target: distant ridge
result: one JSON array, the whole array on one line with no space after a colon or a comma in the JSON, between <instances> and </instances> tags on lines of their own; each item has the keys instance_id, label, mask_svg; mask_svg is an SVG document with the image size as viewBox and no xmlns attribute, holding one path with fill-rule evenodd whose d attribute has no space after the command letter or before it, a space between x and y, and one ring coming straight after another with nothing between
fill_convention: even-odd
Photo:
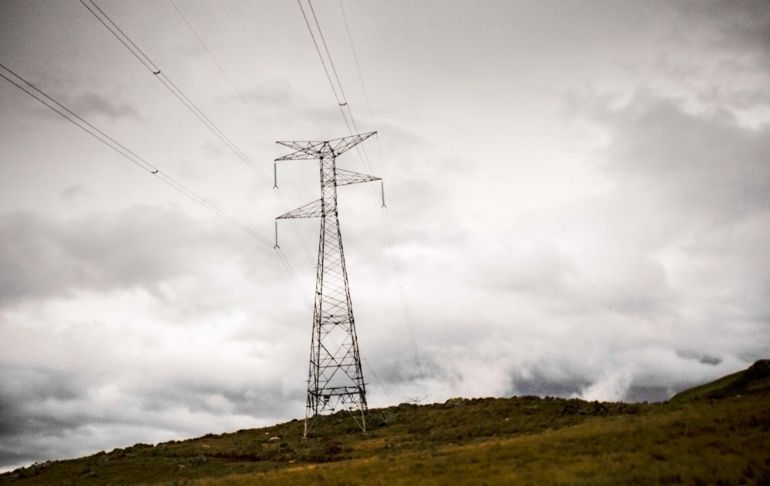
<instances>
[{"instance_id":1,"label":"distant ridge","mask_svg":"<svg viewBox=\"0 0 770 486\"><path fill-rule=\"evenodd\" d=\"M766 394L770 392L770 359L757 360L750 368L723 377L711 382L680 392L672 397L670 401L681 401L707 399L719 399L742 395Z\"/></svg>"}]
</instances>

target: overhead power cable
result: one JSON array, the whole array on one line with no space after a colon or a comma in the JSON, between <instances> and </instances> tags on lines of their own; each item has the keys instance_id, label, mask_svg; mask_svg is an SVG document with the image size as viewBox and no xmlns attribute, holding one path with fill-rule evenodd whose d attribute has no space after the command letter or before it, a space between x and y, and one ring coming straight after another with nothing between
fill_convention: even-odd
<instances>
[{"instance_id":1,"label":"overhead power cable","mask_svg":"<svg viewBox=\"0 0 770 486\"><path fill-rule=\"evenodd\" d=\"M0 67L5 72L0 72L0 76L28 95L47 107L116 152L120 155L190 199L199 204L234 226L263 243L272 247L272 242L255 230L226 213L218 207L158 168L107 134L6 66L0 63Z\"/></svg>"},{"instance_id":2,"label":"overhead power cable","mask_svg":"<svg viewBox=\"0 0 770 486\"><path fill-rule=\"evenodd\" d=\"M236 95L244 107L249 110L250 106L245 97L235 84L227 73L222 65L206 44L203 39L198 33L174 0L168 0L189 31L194 35L201 47L210 59L231 89ZM250 110L259 120L266 132L271 131L260 115Z\"/></svg>"},{"instance_id":3,"label":"overhead power cable","mask_svg":"<svg viewBox=\"0 0 770 486\"><path fill-rule=\"evenodd\" d=\"M346 103L347 101L342 84L341 84L339 76L327 45L325 37L319 23L313 6L311 0L307 0L314 22L318 30L321 40L323 46L329 60L330 66L340 92L341 97L343 102Z\"/></svg>"},{"instance_id":4,"label":"overhead power cable","mask_svg":"<svg viewBox=\"0 0 770 486\"><path fill-rule=\"evenodd\" d=\"M152 60L93 0L80 0L81 4L120 41L139 62L143 65L195 116L240 160L265 181L269 183L268 176L254 164L244 152L202 111Z\"/></svg>"},{"instance_id":5,"label":"overhead power cable","mask_svg":"<svg viewBox=\"0 0 770 486\"><path fill-rule=\"evenodd\" d=\"M301 0L297 0L297 2L319 59L321 63L343 119L349 134L353 135L360 132L349 103L345 94L327 43L311 1L307 0L308 5L312 18L325 52L325 57L321 50L315 33L303 6ZM370 163L366 148L362 146L356 146L356 150L360 161L365 171L370 173L374 172ZM377 193L375 188L371 187L373 195L377 198ZM330 74L330 67L336 81L336 86Z\"/></svg>"},{"instance_id":6,"label":"overhead power cable","mask_svg":"<svg viewBox=\"0 0 770 486\"><path fill-rule=\"evenodd\" d=\"M301 0L297 0L298 5L320 61L324 70L326 77L346 126L350 135L360 133L349 109L348 101L341 83L327 44L311 2L307 0L310 11L324 49L322 51L317 38ZM357 147L356 149L360 157L361 151L361 147ZM365 165L365 168L370 171L370 167ZM326 53L326 57L324 57L323 51ZM334 81L332 78L333 73Z\"/></svg>"},{"instance_id":7,"label":"overhead power cable","mask_svg":"<svg viewBox=\"0 0 770 486\"><path fill-rule=\"evenodd\" d=\"M326 56L323 55L314 31L303 6L301 0L296 0L300 8L302 15L320 61L325 72L328 81L337 102L341 115L350 135L360 132L354 116L349 102L346 96L333 59L311 0L307 0L308 6L316 29ZM356 149L360 161L365 171L370 173L374 172L365 146L357 146ZM327 66L327 60L336 81L336 86ZM372 193L376 198L378 196L376 189L371 187ZM339 90L340 96L336 95Z\"/></svg>"},{"instance_id":8,"label":"overhead power cable","mask_svg":"<svg viewBox=\"0 0 770 486\"><path fill-rule=\"evenodd\" d=\"M354 62L359 80L361 85L363 94L370 120L372 119L372 112L368 94L364 81L360 65L347 19L347 17L342 0L338 0L339 5L347 37L353 56Z\"/></svg>"},{"instance_id":9,"label":"overhead power cable","mask_svg":"<svg viewBox=\"0 0 770 486\"><path fill-rule=\"evenodd\" d=\"M352 34L349 25L346 12L343 5L343 0L338 0L338 2L348 41L353 57L359 82L361 86L364 99L369 117L370 123L373 119L373 114L367 88L365 83L356 48L355 47ZM380 161L385 168L384 157L378 131L375 135L375 140L378 150ZM386 173L382 174L383 178L388 177Z\"/></svg>"},{"instance_id":10,"label":"overhead power cable","mask_svg":"<svg viewBox=\"0 0 770 486\"><path fill-rule=\"evenodd\" d=\"M211 60L226 82L232 91L240 101L243 107L253 114L260 122L266 133L270 134L270 129L259 114L255 112L227 73L222 65L184 14L174 0L168 0L184 24L197 40L203 50ZM310 250L295 221L290 221L291 227L299 241L305 255L311 266L314 264ZM274 194L286 211L288 211L288 206L282 192L278 187L273 185ZM271 136L272 139L276 138Z\"/></svg>"},{"instance_id":11,"label":"overhead power cable","mask_svg":"<svg viewBox=\"0 0 770 486\"><path fill-rule=\"evenodd\" d=\"M348 118L357 132L357 126L350 104L345 96L344 91L321 27L312 4L312 0L306 0L308 4L311 14L326 55L326 60L322 53L301 1L297 1L319 58L321 62L334 95L340 107L346 126L351 130ZM423 372L422 364L419 355L415 337L414 326L411 319L405 294L404 280L400 260L396 249L391 217L387 207L383 207L382 217L386 230L388 242L391 252L394 270L397 276L403 317L409 334L413 357L418 369ZM340 0L340 8L341 8L350 45L353 52L363 92L367 93L354 45L342 4ZM360 147L362 155L361 160L368 171L372 171L366 148ZM327 60L338 86L335 86L326 64ZM381 160L384 164L384 159L378 137L377 142ZM371 114L371 110L367 96L367 105ZM337 95L338 91L342 96Z\"/></svg>"},{"instance_id":12,"label":"overhead power cable","mask_svg":"<svg viewBox=\"0 0 770 486\"><path fill-rule=\"evenodd\" d=\"M342 99L342 103L338 103L347 124L347 119L345 112L346 109L353 129L348 124L348 128L351 134L360 132L353 116L352 111L345 93L327 43L319 22L311 0L307 0L314 23L317 29L327 58L338 87ZM361 151L366 156L366 151L365 147L361 146L356 148ZM371 167L368 163L368 157L366 157L366 169L371 172Z\"/></svg>"},{"instance_id":13,"label":"overhead power cable","mask_svg":"<svg viewBox=\"0 0 770 486\"><path fill-rule=\"evenodd\" d=\"M337 90L332 79L322 53L318 44L307 16L300 0L296 0L302 14L304 20L309 32L317 54L318 55L325 73L328 81L338 105L342 105L342 98L338 95Z\"/></svg>"},{"instance_id":14,"label":"overhead power cable","mask_svg":"<svg viewBox=\"0 0 770 486\"><path fill-rule=\"evenodd\" d=\"M341 87L336 86L329 71L326 60L321 50L310 22L303 6L300 0L296 0L302 14L303 18L320 61L328 82L343 118L345 124L348 130L349 134L353 135L355 133L353 130L345 112L345 108L347 105L347 101L343 91L341 91ZM339 78L336 74L336 69L334 69L335 77L339 82ZM333 62L329 57L329 64L333 66ZM328 57L329 50L325 49ZM318 24L316 19L316 26Z\"/></svg>"},{"instance_id":15,"label":"overhead power cable","mask_svg":"<svg viewBox=\"0 0 770 486\"><path fill-rule=\"evenodd\" d=\"M160 81L175 98L179 101L243 163L266 183L272 184L268 176L209 118L169 77L107 14L94 0L80 0L81 4L147 69ZM243 98L234 86L222 68L220 63L216 60L178 8L172 0L172 4L184 22L196 37L241 99ZM307 244L298 229L293 223L292 227L301 244L310 265L315 264ZM280 193L275 195L283 205L284 209L288 210L284 199Z\"/></svg>"}]
</instances>

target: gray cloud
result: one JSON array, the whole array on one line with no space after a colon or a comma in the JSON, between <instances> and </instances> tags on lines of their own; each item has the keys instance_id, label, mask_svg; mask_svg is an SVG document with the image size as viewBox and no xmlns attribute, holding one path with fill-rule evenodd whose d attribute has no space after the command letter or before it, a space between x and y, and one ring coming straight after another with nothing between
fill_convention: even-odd
<instances>
[{"instance_id":1,"label":"gray cloud","mask_svg":"<svg viewBox=\"0 0 770 486\"><path fill-rule=\"evenodd\" d=\"M286 110L287 105L297 107L306 104L308 100L301 98L297 98L302 96L291 88L291 84L289 80L275 80L263 82L256 86L250 87L244 90L239 90L239 93L243 96L243 100L236 93L226 96L225 100L235 103L244 101L248 104L258 108L260 110Z\"/></svg>"},{"instance_id":2,"label":"gray cloud","mask_svg":"<svg viewBox=\"0 0 770 486\"><path fill-rule=\"evenodd\" d=\"M728 50L747 52L761 57L770 65L770 54L767 47L770 42L770 13L765 2L761 0L743 0L736 2L723 1L691 3L693 2L679 2L674 5L683 14L683 18L688 20L691 25L706 24L715 29L718 34L715 39L715 44Z\"/></svg>"},{"instance_id":3,"label":"gray cloud","mask_svg":"<svg viewBox=\"0 0 770 486\"><path fill-rule=\"evenodd\" d=\"M31 450L23 445L33 437L46 436L61 437L67 434L67 431L82 425L82 421L72 417L59 416L32 410L30 405L50 400L63 401L75 399L84 393L85 384L75 376L65 373L36 368L14 368L2 367L3 379L0 383L0 445L0 467L16 464L34 459L39 459L41 453L47 454L53 451Z\"/></svg>"},{"instance_id":4,"label":"gray cloud","mask_svg":"<svg viewBox=\"0 0 770 486\"><path fill-rule=\"evenodd\" d=\"M140 285L151 287L164 280L182 275L193 270L196 263L195 256L202 234L187 220L180 224L181 214L171 211L147 207L135 207L114 215L94 215L63 222L34 213L20 211L0 216L0 296L5 301L47 296L66 295L78 288L103 289L130 287Z\"/></svg>"},{"instance_id":5,"label":"gray cloud","mask_svg":"<svg viewBox=\"0 0 770 486\"><path fill-rule=\"evenodd\" d=\"M630 203L634 196L638 202L652 205L648 210L662 211L654 206L666 206L667 215L657 212L665 219L672 215L670 204L683 219L672 222L681 230L688 229L688 220L695 224L707 222L718 225L736 221L757 211L765 211L770 203L770 176L767 171L767 154L770 149L770 129L747 130L738 126L724 113L708 116L688 115L670 100L650 99L636 99L623 109L607 113L607 124L614 136L612 145L606 155L606 171L612 178L622 182L623 191L633 190L626 199Z\"/></svg>"},{"instance_id":6,"label":"gray cloud","mask_svg":"<svg viewBox=\"0 0 770 486\"><path fill-rule=\"evenodd\" d=\"M289 402L300 402L302 398L296 390L288 394L278 385L262 386L254 382L240 385L223 386L222 382L212 382L205 379L198 383L148 381L121 391L121 406L117 407L112 403L100 403L99 395L110 389L109 382L95 377L42 368L14 368L2 367L3 379L0 387L0 467L17 464L29 460L55 459L65 455L79 454L95 451L95 447L112 447L138 440L147 428L165 432L155 435L158 439L179 437L179 433L205 433L213 431L186 422L197 418L226 417L240 417L220 431L230 430L234 423L256 423L256 418L279 417L286 413L285 404ZM102 436L105 432L114 436L105 441ZM178 418L187 415L188 419Z\"/></svg>"},{"instance_id":7,"label":"gray cloud","mask_svg":"<svg viewBox=\"0 0 770 486\"><path fill-rule=\"evenodd\" d=\"M70 201L74 200L87 194L88 190L84 185L80 184L76 184L67 187L62 191L60 195L63 200Z\"/></svg>"},{"instance_id":8,"label":"gray cloud","mask_svg":"<svg viewBox=\"0 0 770 486\"><path fill-rule=\"evenodd\" d=\"M578 395L581 389L590 385L591 383L585 380L585 377L575 376L548 376L552 373L545 372L538 369L532 370L517 370L512 373L511 380L512 380L511 387L514 394L519 395L553 396L562 397L569 397Z\"/></svg>"},{"instance_id":9,"label":"gray cloud","mask_svg":"<svg viewBox=\"0 0 770 486\"><path fill-rule=\"evenodd\" d=\"M105 117L111 121L124 120L141 121L142 117L136 109L130 103L118 101L111 97L94 92L84 92L77 95L70 95L58 93L53 93L53 97L83 118L94 124L99 125L97 117ZM66 79L47 79L39 85L58 85L61 92L65 93L69 90L77 89L77 82ZM34 105L35 114L44 118L59 121L60 117L47 108L40 105Z\"/></svg>"},{"instance_id":10,"label":"gray cloud","mask_svg":"<svg viewBox=\"0 0 770 486\"><path fill-rule=\"evenodd\" d=\"M91 92L87 92L78 96L69 104L75 112L86 118L93 115L104 116L114 121L120 118L130 118L135 120L139 120L140 116L134 107L129 104L116 101L103 95Z\"/></svg>"},{"instance_id":11,"label":"gray cloud","mask_svg":"<svg viewBox=\"0 0 770 486\"><path fill-rule=\"evenodd\" d=\"M36 433L53 428L61 429L69 425L67 422L50 416L29 415L25 413L24 406L31 403L38 403L49 399L63 401L75 399L85 393L85 386L76 376L51 370L35 368L3 368L4 379L0 391L0 401L3 405L2 417L0 417L0 436L24 433Z\"/></svg>"},{"instance_id":12,"label":"gray cloud","mask_svg":"<svg viewBox=\"0 0 770 486\"><path fill-rule=\"evenodd\" d=\"M412 301L423 301L435 314L419 314L423 351L439 361L441 371L428 372L434 391L469 390L486 380L488 390L634 400L659 400L715 374L744 365L767 354L770 325L767 302L770 289L766 250L770 205L766 154L770 152L768 128L750 129L723 115L687 113L683 103L645 93L618 107L614 100L588 99L579 111L608 132L609 142L594 153L602 173L613 183L605 192L566 209L561 208L520 221L511 231L500 230L463 239L437 238L417 233L411 237L436 253L423 262L407 261L415 275L432 275L412 282ZM510 373L508 388L497 386L500 367ZM442 259L442 255L463 255L455 259ZM693 329L710 329L693 336Z\"/></svg>"}]
</instances>

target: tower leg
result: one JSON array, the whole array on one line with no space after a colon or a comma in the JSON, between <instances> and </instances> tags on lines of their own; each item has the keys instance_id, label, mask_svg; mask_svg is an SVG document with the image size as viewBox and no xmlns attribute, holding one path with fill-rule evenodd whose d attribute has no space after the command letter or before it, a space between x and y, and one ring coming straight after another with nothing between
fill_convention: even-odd
<instances>
[{"instance_id":1,"label":"tower leg","mask_svg":"<svg viewBox=\"0 0 770 486\"><path fill-rule=\"evenodd\" d=\"M305 438L311 429L315 416L349 410L364 431L366 406L365 388L355 327L337 208L337 193L335 157L330 155L320 158L320 168L322 207L313 327L309 368L307 405L305 427ZM360 421L356 418L360 411Z\"/></svg>"}]
</instances>

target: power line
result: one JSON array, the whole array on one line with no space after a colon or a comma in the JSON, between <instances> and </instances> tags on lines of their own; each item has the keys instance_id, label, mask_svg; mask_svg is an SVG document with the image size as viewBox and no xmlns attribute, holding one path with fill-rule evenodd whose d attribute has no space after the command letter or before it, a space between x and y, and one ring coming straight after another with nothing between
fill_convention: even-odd
<instances>
[{"instance_id":1,"label":"power line","mask_svg":"<svg viewBox=\"0 0 770 486\"><path fill-rule=\"evenodd\" d=\"M329 68L320 48L304 8L300 0L296 0L302 14L303 18L320 61L328 82L336 101L344 122L350 135L359 132L352 117L352 112L349 111L349 106L340 82L327 45L320 29L320 25L311 4L309 0L308 1L316 26L323 41L325 51L334 74L337 81L338 87L336 87L329 72ZM362 164L367 171L371 172L371 167L364 163L364 159L361 154L362 147L356 147L356 151ZM345 112L346 107L351 116L351 122L349 122ZM353 127L350 126L352 121Z\"/></svg>"},{"instance_id":2,"label":"power line","mask_svg":"<svg viewBox=\"0 0 770 486\"><path fill-rule=\"evenodd\" d=\"M313 6L311 0L307 0L308 5L322 45L326 54L326 59L321 51L316 35L313 30L300 0L297 1L319 58L321 62L345 124L350 134L360 133L351 108L343 88L327 43ZM369 172L373 172L365 147L356 147L359 158L365 170ZM328 58L328 63L336 81L336 88L326 63ZM372 189L374 193L376 197L376 190ZM336 94L339 90L340 95Z\"/></svg>"},{"instance_id":3,"label":"power line","mask_svg":"<svg viewBox=\"0 0 770 486\"><path fill-rule=\"evenodd\" d=\"M81 4L115 37L119 40L124 47L168 89L171 94L175 97L195 116L240 160L265 181L269 183L268 176L254 164L246 154L204 113L156 64L93 0L80 0Z\"/></svg>"},{"instance_id":4,"label":"power line","mask_svg":"<svg viewBox=\"0 0 770 486\"><path fill-rule=\"evenodd\" d=\"M307 16L300 0L296 0L302 14L304 20L309 32L317 54L318 55L325 73L328 81L338 105L342 104L341 98L337 93L337 91L328 70L327 66L320 49Z\"/></svg>"},{"instance_id":5,"label":"power line","mask_svg":"<svg viewBox=\"0 0 770 486\"><path fill-rule=\"evenodd\" d=\"M160 81L175 98L179 101L197 118L242 162L265 182L271 184L268 176L200 109L160 68L98 5L94 0L80 0L81 4L112 34L132 55ZM244 99L213 55L174 3L170 1L184 22L196 37L230 84L242 100ZM291 225L301 244L309 263L313 266L313 258L303 237L296 225ZM279 193L278 198L286 208L285 202Z\"/></svg>"},{"instance_id":6,"label":"power line","mask_svg":"<svg viewBox=\"0 0 770 486\"><path fill-rule=\"evenodd\" d=\"M340 105L343 114L343 118L345 118L345 114L344 109L346 109L355 133L359 133L360 132L353 116L352 111L347 99L334 62L324 35L311 0L307 0L312 16L320 37L323 46L339 90L341 95L342 101ZM362 145L361 150L366 154L365 148ZM372 167L366 167L369 171Z\"/></svg>"},{"instance_id":7,"label":"power line","mask_svg":"<svg viewBox=\"0 0 770 486\"><path fill-rule=\"evenodd\" d=\"M338 0L339 6L349 45L352 52L358 78L360 83L370 122L374 119L367 88L364 79L357 52L347 18L347 16L343 4L343 0ZM378 132L375 139L381 163L385 166L384 161L384 157ZM388 174L383 174L384 178Z\"/></svg>"},{"instance_id":8,"label":"power line","mask_svg":"<svg viewBox=\"0 0 770 486\"><path fill-rule=\"evenodd\" d=\"M80 0L81 4L136 58L146 68L197 118L242 162L258 175L265 182L270 184L270 180L236 144L182 91L134 41L96 4L95 0ZM227 74L200 37L175 4L171 1L172 5L187 26L193 33L217 66L230 85L245 103L244 98L234 85ZM276 254L304 298L306 297L295 271L286 257L279 248L275 248ZM309 263L313 266L313 259L305 241L295 224L291 225L301 244ZM286 204L281 193L274 192L285 208ZM263 240L272 246L271 242L260 235Z\"/></svg>"},{"instance_id":9,"label":"power line","mask_svg":"<svg viewBox=\"0 0 770 486\"><path fill-rule=\"evenodd\" d=\"M304 301L308 308L312 309L313 305L309 300L300 279L291 265L289 260L280 248L281 247L274 247L276 254L292 280L293 280Z\"/></svg>"},{"instance_id":10,"label":"power line","mask_svg":"<svg viewBox=\"0 0 770 486\"><path fill-rule=\"evenodd\" d=\"M335 65L329 49L324 35L311 0L307 0L313 19L319 34L333 73L342 98L342 104L339 105L345 119L345 108L347 111L353 128L348 127L351 132L360 133L349 103L346 96ZM356 149L363 152L364 157L362 160L366 161L365 167L367 171L371 172L372 170L365 147L361 146Z\"/></svg>"},{"instance_id":11,"label":"power line","mask_svg":"<svg viewBox=\"0 0 770 486\"><path fill-rule=\"evenodd\" d=\"M297 2L314 46L325 73L328 82L337 103L339 109L349 133L352 135L359 132L353 129L345 113L345 108L348 104L340 83L339 85L339 78L336 74L336 70L333 65L333 61L330 56L329 51L324 42L325 50L331 66L334 71L335 77L338 82L338 86L336 86L329 71L329 68L320 48L314 32L304 8L302 5L301 0L297 0ZM313 11L316 26L320 29L320 27ZM312 5L308 2L312 10Z\"/></svg>"},{"instance_id":12,"label":"power line","mask_svg":"<svg viewBox=\"0 0 770 486\"><path fill-rule=\"evenodd\" d=\"M224 220L265 244L272 245L271 241L253 229L226 213L218 207L158 168L89 122L6 66L0 63L0 67L8 73L0 72L0 76L45 106L72 123L131 162L197 203L201 205Z\"/></svg>"},{"instance_id":13,"label":"power line","mask_svg":"<svg viewBox=\"0 0 770 486\"><path fill-rule=\"evenodd\" d=\"M346 33L353 56L354 62L360 83L362 87L364 98L370 119L373 117L367 89L365 85L357 54L347 19L347 15L343 6L342 0L338 0L339 5Z\"/></svg>"},{"instance_id":14,"label":"power line","mask_svg":"<svg viewBox=\"0 0 770 486\"><path fill-rule=\"evenodd\" d=\"M331 68L338 85L343 102L347 104L347 100L337 71L326 42L325 37L319 23L314 9L311 1L307 0L315 24L319 32L320 37L325 51L329 60Z\"/></svg>"},{"instance_id":15,"label":"power line","mask_svg":"<svg viewBox=\"0 0 770 486\"><path fill-rule=\"evenodd\" d=\"M344 95L344 91L321 27L311 1L307 0L315 24L331 67L338 85L338 89L342 96L342 103L338 96L319 46L300 0L297 1L320 60L324 68L325 73L340 108L347 127L351 130L343 107L347 110L352 124L357 132L357 127L350 104ZM422 370L422 365L417 348L414 329L405 295L404 280L400 261L395 246L395 241L390 214L387 207L383 207L382 217L386 230L387 238L393 260L393 265L398 279L399 295L401 303L403 317L409 334L413 357L418 368ZM348 35L349 43L353 52L360 80L364 93L367 93L354 45L342 4L340 0L340 6ZM362 146L360 149L363 155L360 160L368 171L372 171L366 148ZM377 141L381 161L385 162L378 136ZM367 105L371 114L371 108L369 104L367 95Z\"/></svg>"},{"instance_id":16,"label":"power line","mask_svg":"<svg viewBox=\"0 0 770 486\"><path fill-rule=\"evenodd\" d=\"M261 117L250 106L245 97L237 87L225 70L212 51L206 44L203 39L194 28L177 4L172 0L168 0L174 9L187 28L197 40L201 47L211 60L225 80L230 88L240 101L243 107L253 114L260 122L264 130L270 135L270 131L267 125ZM311 265L313 265L313 258L309 248L296 223L297 222L291 221L291 226L299 242L306 257ZM274 185L274 194L286 211L288 211L288 206L280 189Z\"/></svg>"},{"instance_id":17,"label":"power line","mask_svg":"<svg viewBox=\"0 0 770 486\"><path fill-rule=\"evenodd\" d=\"M262 118L255 113L251 108L245 97L235 84L227 73L222 65L206 44L201 36L197 32L174 0L168 0L181 20L197 40L200 45L227 83L232 91L236 94L243 106L253 113L259 120L262 125L265 132L270 132L269 128Z\"/></svg>"},{"instance_id":18,"label":"power line","mask_svg":"<svg viewBox=\"0 0 770 486\"><path fill-rule=\"evenodd\" d=\"M415 361L419 369L422 369L422 364L420 360L415 338L414 333L414 326L410 316L407 300L405 296L405 286L400 259L396 250L392 221L387 207L383 207L383 221L385 225L389 247L390 246L394 269L398 279L399 295L402 306L402 314L410 336L410 342ZM366 87L355 47L343 5L342 0L338 0L347 36L354 60L359 80L365 99L370 118L371 120L373 116ZM376 135L376 142L378 149L380 159L384 166L384 157L378 133ZM349 103L347 106L349 111L351 110ZM364 151L366 147L361 147ZM320 31L320 25L318 27Z\"/></svg>"},{"instance_id":19,"label":"power line","mask_svg":"<svg viewBox=\"0 0 770 486\"><path fill-rule=\"evenodd\" d=\"M348 131L351 136L360 132L353 116L351 108L345 95L330 52L314 9L312 5L311 0L307 0L317 30L321 39L330 65L337 81L338 88L336 88L329 73L329 69L319 46L317 39L301 1L297 0L297 2L319 59L321 63L343 119ZM365 171L372 173L373 171L365 147L361 146L356 146L356 150L359 160ZM377 198L377 193L375 188L371 187L372 194ZM341 97L336 93L339 90ZM350 121L347 120L349 115Z\"/></svg>"}]
</instances>

